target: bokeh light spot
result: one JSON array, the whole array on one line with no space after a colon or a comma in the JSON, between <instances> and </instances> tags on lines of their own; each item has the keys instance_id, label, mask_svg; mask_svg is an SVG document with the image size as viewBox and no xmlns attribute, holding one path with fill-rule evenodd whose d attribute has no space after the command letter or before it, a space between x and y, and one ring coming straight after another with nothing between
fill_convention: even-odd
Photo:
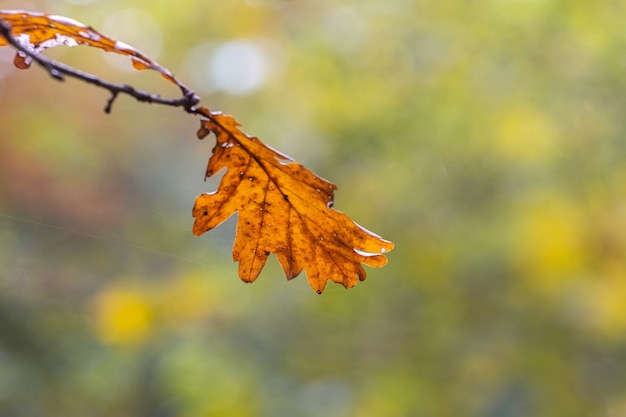
<instances>
[{"instance_id":1,"label":"bokeh light spot","mask_svg":"<svg viewBox=\"0 0 626 417\"><path fill-rule=\"evenodd\" d=\"M96 331L103 342L116 345L129 346L141 344L149 335L152 329L152 309L147 298L139 292L125 289L110 289L100 294L94 301Z\"/></svg>"},{"instance_id":2,"label":"bokeh light spot","mask_svg":"<svg viewBox=\"0 0 626 417\"><path fill-rule=\"evenodd\" d=\"M259 88L265 79L269 68L268 60L262 50L252 42L246 41L232 41L221 44L214 52L211 58L210 71L210 77L216 89L233 94L245 94L253 91Z\"/></svg>"}]
</instances>

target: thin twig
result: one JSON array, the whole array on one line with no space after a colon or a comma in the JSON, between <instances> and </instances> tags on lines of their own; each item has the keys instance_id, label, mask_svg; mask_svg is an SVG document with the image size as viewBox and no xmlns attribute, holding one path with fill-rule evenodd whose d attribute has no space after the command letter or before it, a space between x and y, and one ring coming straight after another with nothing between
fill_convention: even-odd
<instances>
[{"instance_id":1,"label":"thin twig","mask_svg":"<svg viewBox=\"0 0 626 417\"><path fill-rule=\"evenodd\" d=\"M179 86L184 96L174 99L166 99L157 94L151 94L145 91L135 89L134 87L126 84L113 83L102 79L94 75L74 68L61 63L29 50L22 45L15 39L11 33L11 25L0 18L0 35L14 48L20 53L30 58L44 69L55 79L60 81L64 81L65 75L105 89L112 93L104 109L105 113L110 113L113 103L119 94L125 94L130 96L141 102L152 103L175 107L181 107L189 113L195 114L199 114L195 107L199 103L200 99L197 94L180 83Z\"/></svg>"}]
</instances>

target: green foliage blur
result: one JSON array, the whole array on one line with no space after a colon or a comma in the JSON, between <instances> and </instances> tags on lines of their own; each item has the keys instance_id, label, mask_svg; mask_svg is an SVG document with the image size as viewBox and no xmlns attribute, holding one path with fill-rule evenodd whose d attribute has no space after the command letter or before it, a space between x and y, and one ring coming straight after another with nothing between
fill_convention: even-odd
<instances>
[{"instance_id":1,"label":"green foliage blur","mask_svg":"<svg viewBox=\"0 0 626 417\"><path fill-rule=\"evenodd\" d=\"M31 1L0 0L0 9L24 9L71 16L148 53L203 95L203 105L235 115L246 130L337 184L336 207L367 228L397 243L384 269L368 269L368 279L349 291L331 283L320 297L309 288L304 275L287 283L274 257L254 285L241 284L230 255L236 219L197 239L191 235L191 208L196 195L214 190L218 180L202 181L213 138L197 141L198 120L179 110L118 98L111 115L102 113L108 93L71 79L59 84L40 69L14 70L10 48L0 48L0 415L9 417L90 416L142 417L253 416L318 417L425 417L626 416L626 37L626 1L584 2L545 0L420 1L416 0L327 0ZM133 71L126 61L106 59L101 52L82 48L52 50L48 55L111 80L174 96L176 91L156 75Z\"/></svg>"}]
</instances>

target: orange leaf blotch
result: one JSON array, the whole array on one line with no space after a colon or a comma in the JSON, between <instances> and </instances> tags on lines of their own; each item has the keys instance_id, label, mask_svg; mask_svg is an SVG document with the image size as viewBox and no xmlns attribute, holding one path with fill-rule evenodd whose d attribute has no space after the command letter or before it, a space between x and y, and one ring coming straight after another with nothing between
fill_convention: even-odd
<instances>
[{"instance_id":1,"label":"orange leaf blotch","mask_svg":"<svg viewBox=\"0 0 626 417\"><path fill-rule=\"evenodd\" d=\"M292 280L305 269L309 285L320 294L329 280L350 288L367 277L361 263L377 268L386 265L387 259L383 254L393 249L393 244L368 231L352 221L348 216L332 208L336 186L328 181L317 176L287 156L262 143L258 138L248 136L239 129L237 121L233 117L219 113L209 113L207 109L208 120L203 120L197 137L202 138L211 133L215 133L216 143L207 166L206 177L212 176L223 169L227 169L216 192L211 194L202 194L197 198L192 214L195 219L193 229L194 235L200 235L222 223L235 212L239 213L236 236L233 248L233 260L239 263L239 277L246 282L253 282L259 275L269 255L275 253L287 278Z\"/></svg>"}]
</instances>

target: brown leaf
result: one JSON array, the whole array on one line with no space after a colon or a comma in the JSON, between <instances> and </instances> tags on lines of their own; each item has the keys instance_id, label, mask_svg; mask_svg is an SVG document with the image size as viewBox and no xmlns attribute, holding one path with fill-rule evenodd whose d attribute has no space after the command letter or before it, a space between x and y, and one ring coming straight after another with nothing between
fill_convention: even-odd
<instances>
[{"instance_id":1,"label":"brown leaf","mask_svg":"<svg viewBox=\"0 0 626 417\"><path fill-rule=\"evenodd\" d=\"M71 47L79 45L86 45L129 57L134 68L139 70L150 69L159 72L164 78L182 88L182 84L175 78L171 72L129 45L106 36L90 27L67 17L31 12L1 10L0 19L8 23L11 27L11 32L14 38L25 48L32 53L37 54L47 49L62 45ZM32 58L21 52L17 52L13 63L20 69L26 69L30 67ZM0 36L0 46L8 45L7 40Z\"/></svg>"},{"instance_id":2,"label":"brown leaf","mask_svg":"<svg viewBox=\"0 0 626 417\"><path fill-rule=\"evenodd\" d=\"M237 121L231 116L204 111L209 120L203 120L198 135L200 139L213 132L217 139L205 176L210 177L224 168L227 170L216 192L200 195L196 200L192 213L195 218L193 229L194 235L200 235L224 222L235 212L239 213L236 236L233 249L233 260L239 262L239 277L246 282L252 282L257 278L270 253L275 253L288 279L292 279L305 269L310 286L320 294L329 279L348 288L365 279L366 275L361 263L374 267L381 267L388 261L383 254L393 249L394 245L356 224L346 215L332 208L336 186L312 173L287 156L272 149L255 137L251 137L239 130Z\"/></svg>"}]
</instances>

